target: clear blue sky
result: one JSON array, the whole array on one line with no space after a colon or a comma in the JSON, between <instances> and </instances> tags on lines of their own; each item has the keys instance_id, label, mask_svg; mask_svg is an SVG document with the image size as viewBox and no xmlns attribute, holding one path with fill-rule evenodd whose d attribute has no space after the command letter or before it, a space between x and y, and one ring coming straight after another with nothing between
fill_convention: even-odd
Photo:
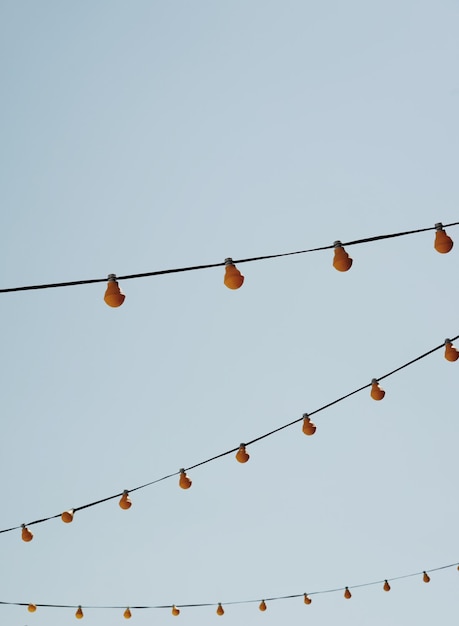
<instances>
[{"instance_id":1,"label":"clear blue sky","mask_svg":"<svg viewBox=\"0 0 459 626\"><path fill-rule=\"evenodd\" d=\"M158 3L153 0L77 2L3 0L0 5L1 136L1 288L118 275L299 250L353 239L459 221L458 200L459 5L453 1L255 1ZM459 332L457 274L459 227L448 230L457 245L448 256L434 252L432 232L349 248L355 264L346 275L332 269L330 251L240 265L246 284L235 293L224 287L222 268L122 282L127 301L117 310L103 304L104 284L2 294L2 346L1 529L51 515L176 472L302 416L412 359ZM366 391L316 415L317 435L307 439L298 424L249 448L250 462L240 466L232 455L191 471L192 489L183 492L175 477L132 494L133 508L122 512L115 500L78 513L68 526L57 519L31 527L36 537L27 545L16 531L0 535L2 565L0 601L95 605L150 605L225 602L317 591L399 576L459 561L457 534L457 384L459 363L448 363L438 352L383 382L387 397L377 404ZM428 625L457 623L459 572L454 568L433 574L429 586L416 577L394 583L389 594L379 586L356 589L348 602L339 593L318 595L308 607L300 599L271 602L264 614L253 604L231 605L220 619L212 607L183 610L177 619L167 611L132 611L135 625L178 622L184 626L252 624ZM0 622L14 626L58 626L75 623L74 610L40 609L32 616L24 608L0 606ZM126 624L120 611L86 609L84 625Z\"/></svg>"}]
</instances>

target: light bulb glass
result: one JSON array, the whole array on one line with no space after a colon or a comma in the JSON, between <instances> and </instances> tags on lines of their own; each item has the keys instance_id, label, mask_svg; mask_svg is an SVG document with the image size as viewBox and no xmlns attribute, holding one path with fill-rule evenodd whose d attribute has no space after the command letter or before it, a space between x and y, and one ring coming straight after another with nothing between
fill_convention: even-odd
<instances>
[{"instance_id":1,"label":"light bulb glass","mask_svg":"<svg viewBox=\"0 0 459 626\"><path fill-rule=\"evenodd\" d=\"M181 469L180 472L179 482L179 486L183 489L188 489L192 486L192 482L188 477L184 469Z\"/></svg>"},{"instance_id":2,"label":"light bulb glass","mask_svg":"<svg viewBox=\"0 0 459 626\"><path fill-rule=\"evenodd\" d=\"M124 611L123 616L126 619L130 619L132 616L131 612L129 608L129 607Z\"/></svg>"},{"instance_id":3,"label":"light bulb glass","mask_svg":"<svg viewBox=\"0 0 459 626\"><path fill-rule=\"evenodd\" d=\"M436 251L442 254L448 253L452 248L454 244L451 238L447 234L442 227L440 223L439 225L436 225L437 229L435 235L434 247Z\"/></svg>"},{"instance_id":4,"label":"light bulb glass","mask_svg":"<svg viewBox=\"0 0 459 626\"><path fill-rule=\"evenodd\" d=\"M444 355L445 359L451 362L452 362L456 361L459 357L459 351L457 350L449 339L445 339L445 351Z\"/></svg>"},{"instance_id":5,"label":"light bulb glass","mask_svg":"<svg viewBox=\"0 0 459 626\"><path fill-rule=\"evenodd\" d=\"M235 456L236 460L240 463L245 463L249 460L250 456L246 451L246 448L245 444L240 444L240 446Z\"/></svg>"},{"instance_id":6,"label":"light bulb glass","mask_svg":"<svg viewBox=\"0 0 459 626\"><path fill-rule=\"evenodd\" d=\"M423 575L423 581L424 583L428 583L430 582L430 578L428 574L424 570Z\"/></svg>"},{"instance_id":7,"label":"light bulb glass","mask_svg":"<svg viewBox=\"0 0 459 626\"><path fill-rule=\"evenodd\" d=\"M344 593L344 598L349 599L353 596L352 595L348 587L346 587Z\"/></svg>"},{"instance_id":8,"label":"light bulb glass","mask_svg":"<svg viewBox=\"0 0 459 626\"><path fill-rule=\"evenodd\" d=\"M224 610L221 604L222 603L219 603L216 611L217 615L222 616L224 614Z\"/></svg>"},{"instance_id":9,"label":"light bulb glass","mask_svg":"<svg viewBox=\"0 0 459 626\"><path fill-rule=\"evenodd\" d=\"M75 616L78 619L82 619L84 616L83 611L81 606L79 606L76 611Z\"/></svg>"},{"instance_id":10,"label":"light bulb glass","mask_svg":"<svg viewBox=\"0 0 459 626\"><path fill-rule=\"evenodd\" d=\"M37 606L34 604L29 604L27 608L30 613L33 613L37 610Z\"/></svg>"},{"instance_id":11,"label":"light bulb glass","mask_svg":"<svg viewBox=\"0 0 459 626\"><path fill-rule=\"evenodd\" d=\"M74 515L74 510L72 509L62 513L61 518L64 523L70 523L73 521Z\"/></svg>"},{"instance_id":12,"label":"light bulb glass","mask_svg":"<svg viewBox=\"0 0 459 626\"><path fill-rule=\"evenodd\" d=\"M233 260L229 258L225 260L225 270L224 283L227 288L234 290L239 289L242 285L244 281L244 277L241 273L235 266L232 261Z\"/></svg>"},{"instance_id":13,"label":"light bulb glass","mask_svg":"<svg viewBox=\"0 0 459 626\"><path fill-rule=\"evenodd\" d=\"M132 505L132 503L127 490L125 490L119 502L119 506L124 510L128 510Z\"/></svg>"},{"instance_id":14,"label":"light bulb glass","mask_svg":"<svg viewBox=\"0 0 459 626\"><path fill-rule=\"evenodd\" d=\"M307 414L303 414L303 421L302 430L304 434L308 436L312 436L316 431L316 425L313 423L311 421Z\"/></svg>"},{"instance_id":15,"label":"light bulb glass","mask_svg":"<svg viewBox=\"0 0 459 626\"><path fill-rule=\"evenodd\" d=\"M389 592L391 588L387 580L385 580L383 587L384 591Z\"/></svg>"},{"instance_id":16,"label":"light bulb glass","mask_svg":"<svg viewBox=\"0 0 459 626\"><path fill-rule=\"evenodd\" d=\"M25 525L22 525L21 537L24 542L28 542L32 541L34 535L33 534Z\"/></svg>"},{"instance_id":17,"label":"light bulb glass","mask_svg":"<svg viewBox=\"0 0 459 626\"><path fill-rule=\"evenodd\" d=\"M172 607L172 611L171 611L173 616L178 616L180 614L180 610L174 605Z\"/></svg>"},{"instance_id":18,"label":"light bulb glass","mask_svg":"<svg viewBox=\"0 0 459 626\"><path fill-rule=\"evenodd\" d=\"M267 607L266 603L263 599L259 606L259 610L263 612L266 611Z\"/></svg>"},{"instance_id":19,"label":"light bulb glass","mask_svg":"<svg viewBox=\"0 0 459 626\"><path fill-rule=\"evenodd\" d=\"M372 379L371 384L371 389L370 394L372 399L378 401L383 399L385 395L385 391L380 387L378 382L376 379Z\"/></svg>"},{"instance_id":20,"label":"light bulb glass","mask_svg":"<svg viewBox=\"0 0 459 626\"><path fill-rule=\"evenodd\" d=\"M353 261L343 247L340 241L336 241L334 244L334 252L333 267L337 270L341 272L346 272L351 268Z\"/></svg>"},{"instance_id":21,"label":"light bulb glass","mask_svg":"<svg viewBox=\"0 0 459 626\"><path fill-rule=\"evenodd\" d=\"M304 604L308 605L312 603L312 599L306 594L304 594Z\"/></svg>"},{"instance_id":22,"label":"light bulb glass","mask_svg":"<svg viewBox=\"0 0 459 626\"><path fill-rule=\"evenodd\" d=\"M125 300L125 296L122 292L120 288L116 279L115 275L109 275L108 282L104 297L104 301L111 307L115 308L121 306Z\"/></svg>"}]
</instances>

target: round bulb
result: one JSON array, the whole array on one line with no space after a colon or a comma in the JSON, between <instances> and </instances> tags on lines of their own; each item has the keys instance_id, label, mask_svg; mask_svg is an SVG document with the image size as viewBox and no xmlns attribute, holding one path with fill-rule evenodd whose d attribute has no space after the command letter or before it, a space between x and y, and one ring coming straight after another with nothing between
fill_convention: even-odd
<instances>
[{"instance_id":1,"label":"round bulb","mask_svg":"<svg viewBox=\"0 0 459 626\"><path fill-rule=\"evenodd\" d=\"M28 611L32 613L33 613L37 610L37 606L34 604L29 604L28 607Z\"/></svg>"},{"instance_id":2,"label":"round bulb","mask_svg":"<svg viewBox=\"0 0 459 626\"><path fill-rule=\"evenodd\" d=\"M192 486L192 481L188 478L184 469L181 469L180 472L179 482L179 486L183 489L188 489Z\"/></svg>"},{"instance_id":3,"label":"round bulb","mask_svg":"<svg viewBox=\"0 0 459 626\"><path fill-rule=\"evenodd\" d=\"M308 605L312 603L312 599L307 596L309 595L305 594L304 595L304 604Z\"/></svg>"},{"instance_id":4,"label":"round bulb","mask_svg":"<svg viewBox=\"0 0 459 626\"><path fill-rule=\"evenodd\" d=\"M72 509L62 513L61 518L64 523L70 523L73 521L74 515L74 510Z\"/></svg>"},{"instance_id":5,"label":"round bulb","mask_svg":"<svg viewBox=\"0 0 459 626\"><path fill-rule=\"evenodd\" d=\"M224 614L224 610L221 604L222 603L219 603L216 611L217 615L222 616Z\"/></svg>"},{"instance_id":6,"label":"round bulb","mask_svg":"<svg viewBox=\"0 0 459 626\"><path fill-rule=\"evenodd\" d=\"M436 227L437 229L435 235L434 247L436 251L442 254L448 253L452 248L454 244L452 240L443 229L441 224L437 224Z\"/></svg>"},{"instance_id":7,"label":"round bulb","mask_svg":"<svg viewBox=\"0 0 459 626\"><path fill-rule=\"evenodd\" d=\"M240 446L235 456L236 460L240 463L245 463L249 460L250 456L246 451L246 448L245 444L240 444Z\"/></svg>"},{"instance_id":8,"label":"round bulb","mask_svg":"<svg viewBox=\"0 0 459 626\"><path fill-rule=\"evenodd\" d=\"M128 510L132 505L132 503L127 490L125 490L119 502L119 506L124 510Z\"/></svg>"},{"instance_id":9,"label":"round bulb","mask_svg":"<svg viewBox=\"0 0 459 626\"><path fill-rule=\"evenodd\" d=\"M78 619L82 619L84 616L81 606L78 606L78 608L75 614L75 617Z\"/></svg>"},{"instance_id":10,"label":"round bulb","mask_svg":"<svg viewBox=\"0 0 459 626\"><path fill-rule=\"evenodd\" d=\"M174 605L172 607L172 611L171 611L173 616L178 616L180 614L180 610Z\"/></svg>"},{"instance_id":11,"label":"round bulb","mask_svg":"<svg viewBox=\"0 0 459 626\"><path fill-rule=\"evenodd\" d=\"M129 607L124 611L123 616L126 619L130 619L132 616L131 612L129 608Z\"/></svg>"},{"instance_id":12,"label":"round bulb","mask_svg":"<svg viewBox=\"0 0 459 626\"><path fill-rule=\"evenodd\" d=\"M28 542L32 541L34 535L33 534L25 525L22 525L22 534L21 532L22 539L24 542Z\"/></svg>"},{"instance_id":13,"label":"round bulb","mask_svg":"<svg viewBox=\"0 0 459 626\"><path fill-rule=\"evenodd\" d=\"M244 277L238 269L234 265L231 258L227 258L225 261L225 270L224 283L226 287L230 289L235 290L241 287L244 281Z\"/></svg>"},{"instance_id":14,"label":"round bulb","mask_svg":"<svg viewBox=\"0 0 459 626\"><path fill-rule=\"evenodd\" d=\"M386 592L390 591L391 588L387 580L385 580L383 588Z\"/></svg>"},{"instance_id":15,"label":"round bulb","mask_svg":"<svg viewBox=\"0 0 459 626\"><path fill-rule=\"evenodd\" d=\"M378 401L383 399L385 395L385 391L380 387L377 380L376 379L372 379L371 384L371 390L370 394L372 399Z\"/></svg>"},{"instance_id":16,"label":"round bulb","mask_svg":"<svg viewBox=\"0 0 459 626\"><path fill-rule=\"evenodd\" d=\"M333 267L337 270L341 272L346 272L351 268L353 261L343 247L340 241L336 241L334 244L334 252Z\"/></svg>"},{"instance_id":17,"label":"round bulb","mask_svg":"<svg viewBox=\"0 0 459 626\"><path fill-rule=\"evenodd\" d=\"M453 346L452 342L448 339L446 339L445 342L445 351L444 355L445 359L451 362L452 362L456 361L459 357L459 351Z\"/></svg>"},{"instance_id":18,"label":"round bulb","mask_svg":"<svg viewBox=\"0 0 459 626\"><path fill-rule=\"evenodd\" d=\"M347 586L344 592L344 598L349 599L353 596Z\"/></svg>"},{"instance_id":19,"label":"round bulb","mask_svg":"<svg viewBox=\"0 0 459 626\"><path fill-rule=\"evenodd\" d=\"M267 606L264 600L263 599L259 606L259 610L262 611L266 611L267 607Z\"/></svg>"},{"instance_id":20,"label":"round bulb","mask_svg":"<svg viewBox=\"0 0 459 626\"><path fill-rule=\"evenodd\" d=\"M430 578L428 574L424 571L423 574L423 580L425 583L429 583L430 582Z\"/></svg>"},{"instance_id":21,"label":"round bulb","mask_svg":"<svg viewBox=\"0 0 459 626\"><path fill-rule=\"evenodd\" d=\"M121 291L115 276L114 274L110 274L108 278L107 290L105 291L104 300L108 306L115 308L122 305L125 299L125 295Z\"/></svg>"},{"instance_id":22,"label":"round bulb","mask_svg":"<svg viewBox=\"0 0 459 626\"><path fill-rule=\"evenodd\" d=\"M303 414L303 424L302 429L304 434L308 436L312 436L316 431L316 427L315 424L310 421L310 419L307 414Z\"/></svg>"}]
</instances>

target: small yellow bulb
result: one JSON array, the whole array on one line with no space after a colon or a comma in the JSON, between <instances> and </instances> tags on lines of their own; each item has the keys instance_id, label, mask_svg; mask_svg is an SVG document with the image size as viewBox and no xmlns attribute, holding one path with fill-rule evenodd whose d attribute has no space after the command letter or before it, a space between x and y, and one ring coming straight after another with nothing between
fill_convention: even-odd
<instances>
[{"instance_id":1,"label":"small yellow bulb","mask_svg":"<svg viewBox=\"0 0 459 626\"><path fill-rule=\"evenodd\" d=\"M70 523L73 521L74 515L74 510L72 509L69 510L62 513L61 518L64 523Z\"/></svg>"},{"instance_id":2,"label":"small yellow bulb","mask_svg":"<svg viewBox=\"0 0 459 626\"><path fill-rule=\"evenodd\" d=\"M303 414L303 421L302 430L304 434L308 436L312 436L316 431L316 425L313 423L311 421L307 414Z\"/></svg>"},{"instance_id":3,"label":"small yellow bulb","mask_svg":"<svg viewBox=\"0 0 459 626\"><path fill-rule=\"evenodd\" d=\"M370 394L372 399L378 401L383 399L385 395L385 391L379 386L378 381L377 379L372 379L371 384L371 390Z\"/></svg>"},{"instance_id":4,"label":"small yellow bulb","mask_svg":"<svg viewBox=\"0 0 459 626\"><path fill-rule=\"evenodd\" d=\"M116 280L116 274L109 274L107 288L104 297L104 302L111 307L115 308L121 306L125 300L125 296L122 292Z\"/></svg>"},{"instance_id":5,"label":"small yellow bulb","mask_svg":"<svg viewBox=\"0 0 459 626\"><path fill-rule=\"evenodd\" d=\"M443 229L442 223L435 224L436 231L435 236L434 247L436 251L442 254L448 253L452 248L454 244L452 240Z\"/></svg>"},{"instance_id":6,"label":"small yellow bulb","mask_svg":"<svg viewBox=\"0 0 459 626\"><path fill-rule=\"evenodd\" d=\"M78 619L82 619L84 616L81 605L80 607L79 605L75 614L75 617Z\"/></svg>"},{"instance_id":7,"label":"small yellow bulb","mask_svg":"<svg viewBox=\"0 0 459 626\"><path fill-rule=\"evenodd\" d=\"M28 542L32 541L34 535L33 534L25 525L24 523L22 526L22 531L21 533L22 539L24 542Z\"/></svg>"},{"instance_id":8,"label":"small yellow bulb","mask_svg":"<svg viewBox=\"0 0 459 626\"><path fill-rule=\"evenodd\" d=\"M349 599L353 596L352 595L348 587L346 587L344 593L344 598Z\"/></svg>"},{"instance_id":9,"label":"small yellow bulb","mask_svg":"<svg viewBox=\"0 0 459 626\"><path fill-rule=\"evenodd\" d=\"M224 283L226 287L230 289L235 290L241 287L244 281L244 277L241 273L235 266L231 258L225 258L225 272Z\"/></svg>"},{"instance_id":10,"label":"small yellow bulb","mask_svg":"<svg viewBox=\"0 0 459 626\"><path fill-rule=\"evenodd\" d=\"M445 339L445 351L444 355L445 359L451 362L452 362L456 361L459 357L459 352L453 345L450 339Z\"/></svg>"},{"instance_id":11,"label":"small yellow bulb","mask_svg":"<svg viewBox=\"0 0 459 626\"><path fill-rule=\"evenodd\" d=\"M312 603L312 600L305 592L304 597L304 604L309 605Z\"/></svg>"},{"instance_id":12,"label":"small yellow bulb","mask_svg":"<svg viewBox=\"0 0 459 626\"><path fill-rule=\"evenodd\" d=\"M131 612L129 608L129 607L124 611L123 616L126 619L130 619L132 616Z\"/></svg>"},{"instance_id":13,"label":"small yellow bulb","mask_svg":"<svg viewBox=\"0 0 459 626\"><path fill-rule=\"evenodd\" d=\"M263 612L266 611L267 607L267 606L264 600L263 599L259 606L259 610Z\"/></svg>"},{"instance_id":14,"label":"small yellow bulb","mask_svg":"<svg viewBox=\"0 0 459 626\"><path fill-rule=\"evenodd\" d=\"M351 268L353 261L343 247L339 240L334 242L334 254L333 267L337 270L341 272L346 272Z\"/></svg>"},{"instance_id":15,"label":"small yellow bulb","mask_svg":"<svg viewBox=\"0 0 459 626\"><path fill-rule=\"evenodd\" d=\"M389 592L391 589L391 588L387 580L385 580L383 587L383 588L385 592Z\"/></svg>"},{"instance_id":16,"label":"small yellow bulb","mask_svg":"<svg viewBox=\"0 0 459 626\"><path fill-rule=\"evenodd\" d=\"M222 603L219 603L216 611L217 615L222 616L224 614L224 610L221 604Z\"/></svg>"},{"instance_id":17,"label":"small yellow bulb","mask_svg":"<svg viewBox=\"0 0 459 626\"><path fill-rule=\"evenodd\" d=\"M119 502L119 506L124 510L128 510L132 505L131 499L130 499L128 490L125 490Z\"/></svg>"},{"instance_id":18,"label":"small yellow bulb","mask_svg":"<svg viewBox=\"0 0 459 626\"><path fill-rule=\"evenodd\" d=\"M183 489L188 489L192 486L192 481L190 480L186 474L185 469L180 469L179 486Z\"/></svg>"},{"instance_id":19,"label":"small yellow bulb","mask_svg":"<svg viewBox=\"0 0 459 626\"><path fill-rule=\"evenodd\" d=\"M37 610L37 606L34 604L29 604L27 608L30 613L33 613Z\"/></svg>"},{"instance_id":20,"label":"small yellow bulb","mask_svg":"<svg viewBox=\"0 0 459 626\"><path fill-rule=\"evenodd\" d=\"M246 445L242 443L241 443L239 448L235 456L236 460L240 463L245 463L249 460L250 456L246 451Z\"/></svg>"},{"instance_id":21,"label":"small yellow bulb","mask_svg":"<svg viewBox=\"0 0 459 626\"><path fill-rule=\"evenodd\" d=\"M424 583L428 583L430 582L430 578L428 574L424 570L423 575L423 581Z\"/></svg>"},{"instance_id":22,"label":"small yellow bulb","mask_svg":"<svg viewBox=\"0 0 459 626\"><path fill-rule=\"evenodd\" d=\"M171 611L173 616L178 616L180 614L180 610L174 605L172 607L172 611Z\"/></svg>"}]
</instances>

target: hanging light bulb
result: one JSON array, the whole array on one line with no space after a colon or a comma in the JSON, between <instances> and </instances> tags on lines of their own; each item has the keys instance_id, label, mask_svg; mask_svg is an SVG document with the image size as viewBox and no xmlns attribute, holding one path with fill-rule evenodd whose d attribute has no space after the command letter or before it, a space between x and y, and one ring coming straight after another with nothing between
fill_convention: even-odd
<instances>
[{"instance_id":1,"label":"hanging light bulb","mask_svg":"<svg viewBox=\"0 0 459 626\"><path fill-rule=\"evenodd\" d=\"M126 619L130 619L132 616L131 612L129 608L130 607L127 607L123 614L123 617Z\"/></svg>"},{"instance_id":2,"label":"hanging light bulb","mask_svg":"<svg viewBox=\"0 0 459 626\"><path fill-rule=\"evenodd\" d=\"M124 490L124 491L121 498L119 502L119 506L124 510L128 510L132 505L131 499L130 499L128 490Z\"/></svg>"},{"instance_id":3,"label":"hanging light bulb","mask_svg":"<svg viewBox=\"0 0 459 626\"><path fill-rule=\"evenodd\" d=\"M343 247L340 240L334 242L334 252L333 267L337 270L341 272L347 271L351 268L353 261Z\"/></svg>"},{"instance_id":4,"label":"hanging light bulb","mask_svg":"<svg viewBox=\"0 0 459 626\"><path fill-rule=\"evenodd\" d=\"M80 607L79 605L75 614L75 617L78 619L82 619L84 616L81 605Z\"/></svg>"},{"instance_id":5,"label":"hanging light bulb","mask_svg":"<svg viewBox=\"0 0 459 626\"><path fill-rule=\"evenodd\" d=\"M109 274L107 288L104 296L104 300L108 306L115 308L122 305L125 299L125 295L122 293L117 281L116 280L116 274Z\"/></svg>"},{"instance_id":6,"label":"hanging light bulb","mask_svg":"<svg viewBox=\"0 0 459 626\"><path fill-rule=\"evenodd\" d=\"M447 234L444 230L442 223L435 224L436 231L435 236L434 247L437 252L444 254L450 252L454 244L451 238Z\"/></svg>"},{"instance_id":7,"label":"hanging light bulb","mask_svg":"<svg viewBox=\"0 0 459 626\"><path fill-rule=\"evenodd\" d=\"M172 611L171 611L173 616L178 616L180 614L180 610L174 605L172 607Z\"/></svg>"},{"instance_id":8,"label":"hanging light bulb","mask_svg":"<svg viewBox=\"0 0 459 626\"><path fill-rule=\"evenodd\" d=\"M304 597L304 604L309 605L312 603L312 600L305 592Z\"/></svg>"},{"instance_id":9,"label":"hanging light bulb","mask_svg":"<svg viewBox=\"0 0 459 626\"><path fill-rule=\"evenodd\" d=\"M349 599L353 596L352 595L348 587L346 587L344 593L344 598Z\"/></svg>"},{"instance_id":10,"label":"hanging light bulb","mask_svg":"<svg viewBox=\"0 0 459 626\"><path fill-rule=\"evenodd\" d=\"M222 603L218 603L218 606L216 611L217 615L222 616L224 614L224 610L221 604Z\"/></svg>"},{"instance_id":11,"label":"hanging light bulb","mask_svg":"<svg viewBox=\"0 0 459 626\"><path fill-rule=\"evenodd\" d=\"M459 352L453 345L450 339L445 339L445 351L444 355L446 360L452 362L456 361L459 357Z\"/></svg>"},{"instance_id":12,"label":"hanging light bulb","mask_svg":"<svg viewBox=\"0 0 459 626\"><path fill-rule=\"evenodd\" d=\"M180 469L179 486L183 489L188 489L192 486L192 481L190 480L186 474L185 469Z\"/></svg>"},{"instance_id":13,"label":"hanging light bulb","mask_svg":"<svg viewBox=\"0 0 459 626\"><path fill-rule=\"evenodd\" d=\"M385 592L389 592L391 589L391 588L387 580L385 580L383 587L383 588Z\"/></svg>"},{"instance_id":14,"label":"hanging light bulb","mask_svg":"<svg viewBox=\"0 0 459 626\"><path fill-rule=\"evenodd\" d=\"M241 443L239 448L235 456L236 460L240 463L245 463L249 460L250 456L246 451L246 444Z\"/></svg>"},{"instance_id":15,"label":"hanging light bulb","mask_svg":"<svg viewBox=\"0 0 459 626\"><path fill-rule=\"evenodd\" d=\"M429 583L431 579L430 578L426 571L424 571L423 574L423 582L425 583Z\"/></svg>"},{"instance_id":16,"label":"hanging light bulb","mask_svg":"<svg viewBox=\"0 0 459 626\"><path fill-rule=\"evenodd\" d=\"M263 612L266 611L267 607L265 600L262 600L259 606L259 610Z\"/></svg>"},{"instance_id":17,"label":"hanging light bulb","mask_svg":"<svg viewBox=\"0 0 459 626\"><path fill-rule=\"evenodd\" d=\"M307 413L303 414L303 422L302 429L304 434L308 436L312 436L316 431L316 425L310 421L310 419Z\"/></svg>"},{"instance_id":18,"label":"hanging light bulb","mask_svg":"<svg viewBox=\"0 0 459 626\"><path fill-rule=\"evenodd\" d=\"M33 538L33 533L27 528L25 524L22 524L22 534L21 532L22 540L25 542L30 542Z\"/></svg>"},{"instance_id":19,"label":"hanging light bulb","mask_svg":"<svg viewBox=\"0 0 459 626\"><path fill-rule=\"evenodd\" d=\"M370 391L371 398L378 401L383 399L385 395L385 391L380 387L377 379L373 378L371 382L371 393Z\"/></svg>"},{"instance_id":20,"label":"hanging light bulb","mask_svg":"<svg viewBox=\"0 0 459 626\"><path fill-rule=\"evenodd\" d=\"M74 509L71 509L62 513L61 518L64 523L70 523L73 521L74 515Z\"/></svg>"},{"instance_id":21,"label":"hanging light bulb","mask_svg":"<svg viewBox=\"0 0 459 626\"><path fill-rule=\"evenodd\" d=\"M27 608L30 613L34 613L37 609L37 606L34 604L29 604Z\"/></svg>"},{"instance_id":22,"label":"hanging light bulb","mask_svg":"<svg viewBox=\"0 0 459 626\"><path fill-rule=\"evenodd\" d=\"M235 290L241 287L244 281L244 277L234 264L232 258L225 258L225 272L224 281L224 285L230 289Z\"/></svg>"}]
</instances>

